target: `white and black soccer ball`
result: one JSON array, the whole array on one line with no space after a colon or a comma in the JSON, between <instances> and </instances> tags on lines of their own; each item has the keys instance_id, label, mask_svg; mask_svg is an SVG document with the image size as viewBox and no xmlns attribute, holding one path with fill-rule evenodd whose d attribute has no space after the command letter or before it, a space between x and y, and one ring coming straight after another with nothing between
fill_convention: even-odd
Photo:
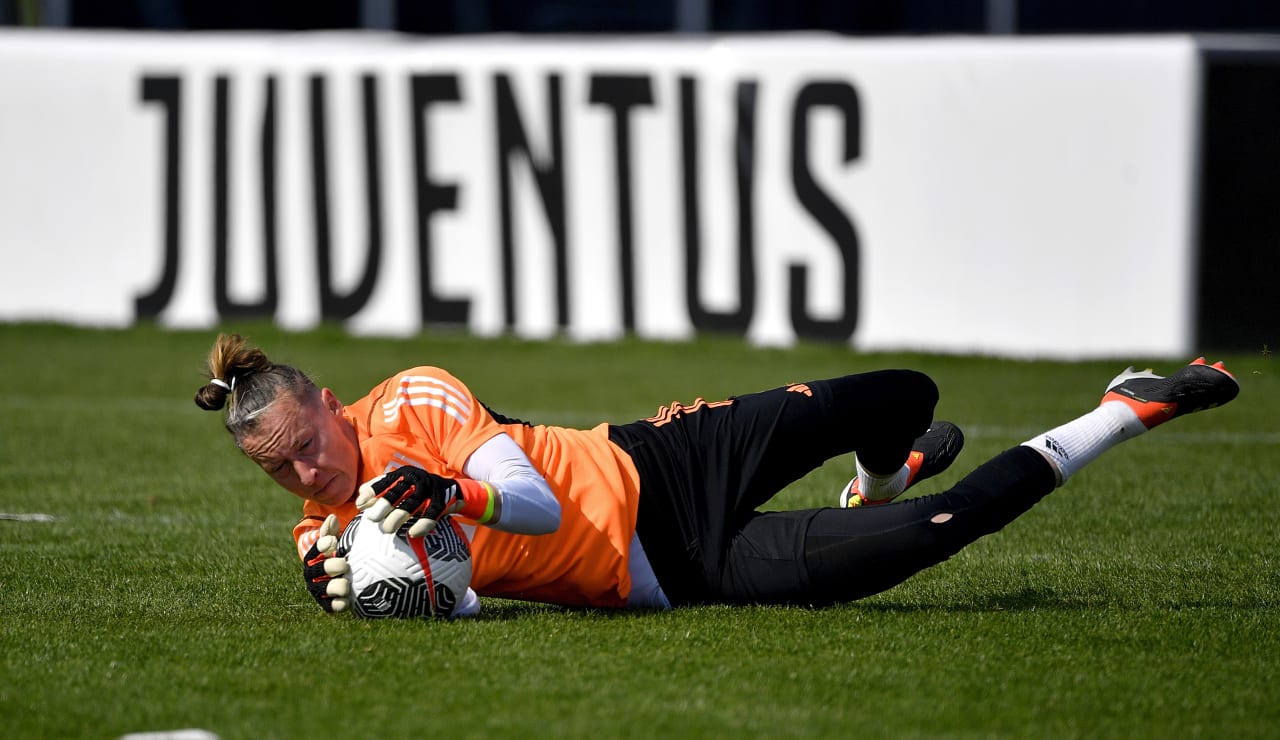
<instances>
[{"instance_id":1,"label":"white and black soccer ball","mask_svg":"<svg viewBox=\"0 0 1280 740\"><path fill-rule=\"evenodd\" d=\"M449 618L463 599L471 581L472 563L468 541L460 526L450 517L443 517L431 534L421 538L410 538L407 534L413 520L407 522L394 534L383 533L378 523L366 521L361 513L349 523L339 539L338 554L345 554L350 570L353 610L356 615L365 618Z\"/></svg>"}]
</instances>

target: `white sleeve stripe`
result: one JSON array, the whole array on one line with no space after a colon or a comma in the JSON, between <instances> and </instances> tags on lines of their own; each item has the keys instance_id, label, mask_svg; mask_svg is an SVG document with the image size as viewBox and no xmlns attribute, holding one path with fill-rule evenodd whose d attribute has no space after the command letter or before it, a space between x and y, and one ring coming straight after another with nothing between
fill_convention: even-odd
<instances>
[{"instance_id":1,"label":"white sleeve stripe","mask_svg":"<svg viewBox=\"0 0 1280 740\"><path fill-rule=\"evenodd\" d=\"M319 528L306 532L298 540L298 549L300 557L305 557L307 553L319 538L320 534Z\"/></svg>"},{"instance_id":2,"label":"white sleeve stripe","mask_svg":"<svg viewBox=\"0 0 1280 740\"><path fill-rule=\"evenodd\" d=\"M462 406L469 406L469 397L450 384L435 378L424 376L403 376L400 381L398 395L406 393L434 393L449 396L458 404ZM387 406L394 402L389 402Z\"/></svg>"},{"instance_id":3,"label":"white sleeve stripe","mask_svg":"<svg viewBox=\"0 0 1280 740\"><path fill-rule=\"evenodd\" d=\"M395 422L399 415L400 406L407 404L414 406L427 406L441 409L452 418L462 424L468 421L471 410L471 399L449 384L434 378L419 376L406 376L401 379L395 398L383 404L385 421L389 424Z\"/></svg>"},{"instance_id":4,"label":"white sleeve stripe","mask_svg":"<svg viewBox=\"0 0 1280 740\"><path fill-rule=\"evenodd\" d=\"M431 398L411 398L409 399L399 399L394 409L386 412L384 418L387 423L393 422L399 414L399 407L402 405L435 407L441 410L460 424L465 424L468 416L446 402Z\"/></svg>"},{"instance_id":5,"label":"white sleeve stripe","mask_svg":"<svg viewBox=\"0 0 1280 740\"><path fill-rule=\"evenodd\" d=\"M433 388L402 388L394 400L384 404L384 409L389 411L400 404L404 399L422 396L432 396L442 398L448 403L464 411L470 406L466 400L459 400L442 390Z\"/></svg>"}]
</instances>

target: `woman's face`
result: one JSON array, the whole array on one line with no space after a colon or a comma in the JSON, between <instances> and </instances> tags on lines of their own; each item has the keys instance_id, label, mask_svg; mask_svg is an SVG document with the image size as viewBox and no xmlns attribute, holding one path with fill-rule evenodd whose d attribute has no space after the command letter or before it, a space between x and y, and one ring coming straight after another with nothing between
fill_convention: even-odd
<instances>
[{"instance_id":1,"label":"woman's face","mask_svg":"<svg viewBox=\"0 0 1280 740\"><path fill-rule=\"evenodd\" d=\"M323 505L334 506L344 503L355 493L360 460L359 447L354 427L342 416L343 406L330 389L326 388L302 401L283 393L263 410L254 429L240 437L240 448L277 483L297 496Z\"/></svg>"}]
</instances>

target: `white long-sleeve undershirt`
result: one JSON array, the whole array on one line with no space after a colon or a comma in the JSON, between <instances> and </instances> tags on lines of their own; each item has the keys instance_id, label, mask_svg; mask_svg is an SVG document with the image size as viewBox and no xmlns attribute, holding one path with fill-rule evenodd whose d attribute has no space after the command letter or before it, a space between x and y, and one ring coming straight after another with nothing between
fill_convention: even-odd
<instances>
[{"instance_id":1,"label":"white long-sleeve undershirt","mask_svg":"<svg viewBox=\"0 0 1280 740\"><path fill-rule=\"evenodd\" d=\"M560 525L560 505L550 487L525 453L508 434L500 433L484 443L472 453L464 465L463 472L469 479L487 482L498 490L502 498L501 514L498 521L486 526L502 531L517 534L538 535L554 532ZM628 561L632 587L628 602L629 608L672 608L662 590L644 552L638 537L633 533ZM453 615L458 617L475 616L481 607L473 590L469 590Z\"/></svg>"},{"instance_id":2,"label":"white long-sleeve undershirt","mask_svg":"<svg viewBox=\"0 0 1280 740\"><path fill-rule=\"evenodd\" d=\"M463 471L467 478L488 483L499 490L501 498L501 514L497 521L489 525L495 529L511 533L536 535L554 532L560 525L560 505L546 481L522 450L508 434L500 433L482 444L466 461Z\"/></svg>"}]
</instances>

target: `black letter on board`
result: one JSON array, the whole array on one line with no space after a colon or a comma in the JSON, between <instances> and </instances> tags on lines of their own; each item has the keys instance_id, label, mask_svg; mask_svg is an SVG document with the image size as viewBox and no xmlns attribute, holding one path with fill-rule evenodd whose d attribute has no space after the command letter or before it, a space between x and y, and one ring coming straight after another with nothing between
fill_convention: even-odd
<instances>
[{"instance_id":1,"label":"black letter on board","mask_svg":"<svg viewBox=\"0 0 1280 740\"><path fill-rule=\"evenodd\" d=\"M531 151L508 75L499 73L495 78L496 117L498 155L497 160L500 203L502 279L506 327L513 328L516 323L517 298L514 224L511 164L512 156L519 156L528 163L533 173L552 235L554 254L554 283L557 327L564 329L569 323L568 287L568 262L563 165L563 144L560 75L548 75L547 82L549 161L539 163Z\"/></svg>"},{"instance_id":2,"label":"black letter on board","mask_svg":"<svg viewBox=\"0 0 1280 740\"><path fill-rule=\"evenodd\" d=\"M379 267L382 245L382 227L381 184L378 127L378 103L376 79L372 74L362 75L362 106L364 129L364 148L367 225L367 251L364 271L356 287L348 294L340 294L334 286L328 187L328 160L325 79L318 74L310 77L310 101L313 199L321 317L325 319L342 320L355 315L367 302L372 294Z\"/></svg>"},{"instance_id":3,"label":"black letter on board","mask_svg":"<svg viewBox=\"0 0 1280 740\"><path fill-rule=\"evenodd\" d=\"M141 96L143 101L159 103L165 109L164 132L163 227L164 240L163 265L160 279L151 292L135 297L135 310L138 318L154 318L160 314L172 298L177 280L180 252L181 139L181 80L177 77L145 76L142 81Z\"/></svg>"},{"instance_id":4,"label":"black letter on board","mask_svg":"<svg viewBox=\"0 0 1280 740\"><path fill-rule=\"evenodd\" d=\"M699 217L700 213L698 154L697 100L696 79L682 76L680 83L686 271L686 302L691 322L696 330L745 334L754 314L756 279L755 275L753 213L756 82L739 82L736 95L737 111L736 136L734 144L738 224L737 277L738 309L733 311L715 312L704 307L699 297L699 288L702 266Z\"/></svg>"},{"instance_id":5,"label":"black letter on board","mask_svg":"<svg viewBox=\"0 0 1280 740\"><path fill-rule=\"evenodd\" d=\"M229 296L229 249L228 244L229 222L230 117L229 78L221 75L215 78L214 189L214 292L216 308L219 318L269 317L274 313L277 303L275 184L276 165L275 156L275 78L270 76L265 79L266 93L260 137L260 154L264 260L264 297L258 302L236 303Z\"/></svg>"},{"instance_id":6,"label":"black letter on board","mask_svg":"<svg viewBox=\"0 0 1280 740\"><path fill-rule=\"evenodd\" d=\"M431 282L431 258L432 244L429 220L432 212L456 209L458 187L454 184L442 185L429 179L429 149L424 118L427 108L438 102L457 102L461 100L457 75L414 74L411 78L411 108L417 212L416 216L422 320L426 323L467 325L470 311L470 301L465 299L443 299L434 294Z\"/></svg>"},{"instance_id":7,"label":"black letter on board","mask_svg":"<svg viewBox=\"0 0 1280 740\"><path fill-rule=\"evenodd\" d=\"M856 328L858 316L858 295L859 249L857 233L850 219L815 181L808 166L808 116L811 108L832 107L843 113L844 121L843 161L847 163L860 156L860 105L856 90L846 82L809 83L800 90L793 109L792 128L792 179L799 201L832 237L840 253L843 265L843 316L832 320L809 317L804 310L807 300L807 266L794 264L789 267L790 316L797 335L803 338L838 341L848 341Z\"/></svg>"},{"instance_id":8,"label":"black letter on board","mask_svg":"<svg viewBox=\"0 0 1280 740\"><path fill-rule=\"evenodd\" d=\"M635 281L632 212L631 154L629 109L642 105L653 105L653 98L650 79L646 76L634 75L592 75L588 94L590 103L601 104L613 110L615 141L615 160L617 171L617 190L619 253L621 280L622 317L624 331L631 332L635 327Z\"/></svg>"}]
</instances>

